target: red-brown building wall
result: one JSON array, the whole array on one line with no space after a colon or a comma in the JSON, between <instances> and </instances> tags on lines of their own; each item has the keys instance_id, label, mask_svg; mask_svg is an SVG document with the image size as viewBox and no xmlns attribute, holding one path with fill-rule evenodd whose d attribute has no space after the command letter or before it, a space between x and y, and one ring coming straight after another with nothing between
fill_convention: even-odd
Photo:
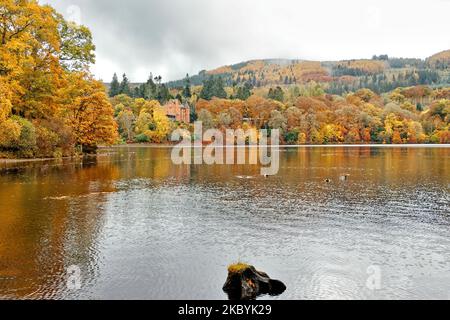
<instances>
[{"instance_id":1,"label":"red-brown building wall","mask_svg":"<svg viewBox=\"0 0 450 320\"><path fill-rule=\"evenodd\" d=\"M188 123L190 123L190 106L181 104L178 100L170 100L164 107L167 116L170 118L179 122Z\"/></svg>"}]
</instances>

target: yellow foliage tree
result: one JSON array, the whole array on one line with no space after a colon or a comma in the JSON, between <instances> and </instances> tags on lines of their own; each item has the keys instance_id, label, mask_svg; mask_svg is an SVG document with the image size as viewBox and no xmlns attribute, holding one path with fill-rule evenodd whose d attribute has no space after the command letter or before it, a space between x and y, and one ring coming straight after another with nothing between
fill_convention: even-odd
<instances>
[{"instance_id":1,"label":"yellow foliage tree","mask_svg":"<svg viewBox=\"0 0 450 320\"><path fill-rule=\"evenodd\" d=\"M19 141L21 132L21 128L20 124L15 121L11 119L6 120L0 123L0 147L5 148L11 148L17 145Z\"/></svg>"},{"instance_id":2,"label":"yellow foliage tree","mask_svg":"<svg viewBox=\"0 0 450 320\"><path fill-rule=\"evenodd\" d=\"M0 5L0 124L3 131L1 148L14 152L19 156L31 157L56 153L72 154L75 144L84 145L91 145L114 142L116 137L116 125L113 119L112 108L106 96L103 84L92 79L88 72L89 65L95 61L94 51L95 47L92 43L92 36L88 28L68 22L50 6L41 4L36 0L1 0ZM17 127L22 127L17 141ZM45 143L46 138L52 141Z\"/></svg>"},{"instance_id":3,"label":"yellow foliage tree","mask_svg":"<svg viewBox=\"0 0 450 320\"><path fill-rule=\"evenodd\" d=\"M150 130L152 128L153 118L152 114L149 113L144 111L141 111L138 118L137 118L135 130L137 134L142 134L148 130Z\"/></svg>"},{"instance_id":4,"label":"yellow foliage tree","mask_svg":"<svg viewBox=\"0 0 450 320\"><path fill-rule=\"evenodd\" d=\"M55 111L55 93L58 83L58 78L62 71L57 55L61 45L58 29L58 22L54 17L55 12L53 8L39 5L37 1L32 0L24 1L2 0L2 19L0 19L0 73L9 84L11 89L13 108L16 114L34 117L50 114Z\"/></svg>"},{"instance_id":5,"label":"yellow foliage tree","mask_svg":"<svg viewBox=\"0 0 450 320\"><path fill-rule=\"evenodd\" d=\"M0 123L4 121L8 118L10 114L12 109L11 98L12 93L7 83L0 76Z\"/></svg>"},{"instance_id":6,"label":"yellow foliage tree","mask_svg":"<svg viewBox=\"0 0 450 320\"><path fill-rule=\"evenodd\" d=\"M94 146L98 144L113 144L117 139L117 125L113 117L113 108L106 94L103 84L90 78L89 76L83 73L71 73L68 79L70 84L67 90L65 90L64 95L68 100L66 105L62 112L64 113L68 124L72 129L75 135L77 145L86 146Z\"/></svg>"},{"instance_id":7,"label":"yellow foliage tree","mask_svg":"<svg viewBox=\"0 0 450 320\"><path fill-rule=\"evenodd\" d=\"M149 130L143 133L149 136L150 140L155 143L160 143L166 140L169 133L171 129L171 124L163 108L159 107L154 110L153 115L154 126L154 130Z\"/></svg>"}]
</instances>

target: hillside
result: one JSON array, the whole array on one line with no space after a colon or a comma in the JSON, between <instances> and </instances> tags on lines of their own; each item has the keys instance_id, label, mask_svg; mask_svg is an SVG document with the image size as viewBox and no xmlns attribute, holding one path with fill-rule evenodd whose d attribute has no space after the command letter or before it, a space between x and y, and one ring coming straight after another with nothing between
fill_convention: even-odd
<instances>
[{"instance_id":1,"label":"hillside","mask_svg":"<svg viewBox=\"0 0 450 320\"><path fill-rule=\"evenodd\" d=\"M424 60L413 58L391 58L386 55L375 56L371 59L359 59L339 61L314 61L279 59L254 60L217 68L213 70L203 70L197 75L190 77L191 85L202 85L204 81L213 76L221 76L228 86L237 86L248 83L255 87L261 87L283 85L303 84L313 81L323 84L328 92L338 94L348 91L353 91L363 87L371 89L379 93L390 91L400 86L425 85L435 86L448 85L450 81L449 63L450 59L450 49L434 55ZM184 79L167 83L170 88L183 87Z\"/></svg>"},{"instance_id":2,"label":"hillside","mask_svg":"<svg viewBox=\"0 0 450 320\"><path fill-rule=\"evenodd\" d=\"M449 68L450 66L450 50L446 50L438 53L432 56L427 59L427 63L434 68L444 70Z\"/></svg>"}]
</instances>

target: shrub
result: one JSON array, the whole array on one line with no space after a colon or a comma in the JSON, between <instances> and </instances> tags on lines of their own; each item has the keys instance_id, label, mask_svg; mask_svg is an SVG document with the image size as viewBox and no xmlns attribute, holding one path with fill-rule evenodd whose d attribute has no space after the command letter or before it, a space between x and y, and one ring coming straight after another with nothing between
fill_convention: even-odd
<instances>
[{"instance_id":1,"label":"shrub","mask_svg":"<svg viewBox=\"0 0 450 320\"><path fill-rule=\"evenodd\" d=\"M38 155L40 157L54 157L54 152L58 151L62 153L62 156L70 156L74 154L76 150L75 147L75 138L72 129L64 123L61 119L54 118L47 120L40 120L37 124L35 122L37 138L37 145L39 150Z\"/></svg>"},{"instance_id":2,"label":"shrub","mask_svg":"<svg viewBox=\"0 0 450 320\"><path fill-rule=\"evenodd\" d=\"M440 132L439 137L439 142L443 144L445 144L450 143L450 132L449 130L445 130L445 131Z\"/></svg>"},{"instance_id":3,"label":"shrub","mask_svg":"<svg viewBox=\"0 0 450 320\"><path fill-rule=\"evenodd\" d=\"M285 142L290 145L297 144L299 139L299 132L297 131L290 131L284 135Z\"/></svg>"},{"instance_id":4,"label":"shrub","mask_svg":"<svg viewBox=\"0 0 450 320\"><path fill-rule=\"evenodd\" d=\"M55 158L59 159L63 157L63 153L61 149L59 148L55 148L57 149L53 152L52 157Z\"/></svg>"},{"instance_id":5,"label":"shrub","mask_svg":"<svg viewBox=\"0 0 450 320\"><path fill-rule=\"evenodd\" d=\"M307 140L307 137L305 133L300 133L298 137L298 141L297 142L299 145L306 144Z\"/></svg>"},{"instance_id":6,"label":"shrub","mask_svg":"<svg viewBox=\"0 0 450 320\"><path fill-rule=\"evenodd\" d=\"M15 121L11 119L6 120L0 123L0 148L7 149L17 149L21 133L21 128L20 124Z\"/></svg>"},{"instance_id":7,"label":"shrub","mask_svg":"<svg viewBox=\"0 0 450 320\"><path fill-rule=\"evenodd\" d=\"M145 143L150 141L149 137L145 134L140 134L135 137L135 142L140 143Z\"/></svg>"},{"instance_id":8,"label":"shrub","mask_svg":"<svg viewBox=\"0 0 450 320\"><path fill-rule=\"evenodd\" d=\"M36 149L36 130L34 125L29 121L23 118L15 116L10 119L17 122L21 127L21 131L19 139L17 146L18 146L18 157L30 158L34 156Z\"/></svg>"},{"instance_id":9,"label":"shrub","mask_svg":"<svg viewBox=\"0 0 450 320\"><path fill-rule=\"evenodd\" d=\"M58 145L60 139L57 134L53 131L45 127L41 126L37 126L36 131L36 143L39 151L37 155L40 157L50 157L54 156L54 153Z\"/></svg>"},{"instance_id":10,"label":"shrub","mask_svg":"<svg viewBox=\"0 0 450 320\"><path fill-rule=\"evenodd\" d=\"M440 142L440 138L438 133L434 133L436 134L431 135L429 141L430 143L435 144L439 144Z\"/></svg>"},{"instance_id":11,"label":"shrub","mask_svg":"<svg viewBox=\"0 0 450 320\"><path fill-rule=\"evenodd\" d=\"M17 116L13 116L13 117L5 121L0 124L0 147L8 151L14 152L20 157L29 158L35 156L36 146L36 131L34 125L26 119Z\"/></svg>"}]
</instances>

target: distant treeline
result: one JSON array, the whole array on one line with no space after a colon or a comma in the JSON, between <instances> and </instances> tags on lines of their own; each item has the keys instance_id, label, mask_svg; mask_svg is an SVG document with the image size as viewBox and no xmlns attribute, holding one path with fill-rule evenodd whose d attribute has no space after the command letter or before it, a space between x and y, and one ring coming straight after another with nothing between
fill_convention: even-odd
<instances>
[{"instance_id":1,"label":"distant treeline","mask_svg":"<svg viewBox=\"0 0 450 320\"><path fill-rule=\"evenodd\" d=\"M386 93L400 86L413 86L418 85L441 86L450 84L449 62L446 51L426 60L411 58L391 58L386 55L375 56L370 60L353 60L337 62L304 62L296 60L266 60L245 62L227 67L223 67L210 71L203 70L197 75L189 77L190 83L194 86L202 86L212 75L221 77L225 85L229 87L248 84L254 87L281 85L305 84L311 81L329 84L325 87L328 93L337 94L354 91L363 88L368 88L377 93ZM168 88L181 88L185 84L185 79L166 83Z\"/></svg>"},{"instance_id":2,"label":"distant treeline","mask_svg":"<svg viewBox=\"0 0 450 320\"><path fill-rule=\"evenodd\" d=\"M400 87L382 96L369 89L360 89L352 93L341 95L328 95L319 83L311 82L306 85L290 86L284 89L280 86L272 87L268 89L254 88L248 83L240 86L226 87L222 77L210 76L202 87L192 88L187 77L183 88L176 95L181 102L190 106L191 122L198 120L203 122L203 128L234 129L280 129L283 144L288 144L393 143L397 144L418 143L450 143L450 88L435 89L425 86ZM159 100L146 100L140 97L134 98L121 93L112 99L120 134L124 142L148 142L159 143L168 142L170 132L177 128L192 130L192 124L168 121Z\"/></svg>"}]
</instances>

